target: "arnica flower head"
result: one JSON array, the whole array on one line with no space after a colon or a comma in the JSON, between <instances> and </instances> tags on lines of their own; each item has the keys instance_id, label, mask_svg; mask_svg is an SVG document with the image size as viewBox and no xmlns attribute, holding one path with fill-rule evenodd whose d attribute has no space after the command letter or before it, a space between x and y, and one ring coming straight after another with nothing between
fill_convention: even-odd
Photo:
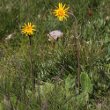
<instances>
[{"instance_id":1,"label":"arnica flower head","mask_svg":"<svg viewBox=\"0 0 110 110\"><path fill-rule=\"evenodd\" d=\"M67 17L69 17L68 14L69 7L66 7L65 3L64 6L61 2L60 4L59 2L58 7L57 6L55 10L54 8L54 12L53 12L55 16L59 19L59 21L67 20Z\"/></svg>"},{"instance_id":2,"label":"arnica flower head","mask_svg":"<svg viewBox=\"0 0 110 110\"><path fill-rule=\"evenodd\" d=\"M34 26L31 22L26 23L28 24L24 24L24 26L22 26L21 32L27 36L32 36L36 30L35 28L35 24Z\"/></svg>"}]
</instances>

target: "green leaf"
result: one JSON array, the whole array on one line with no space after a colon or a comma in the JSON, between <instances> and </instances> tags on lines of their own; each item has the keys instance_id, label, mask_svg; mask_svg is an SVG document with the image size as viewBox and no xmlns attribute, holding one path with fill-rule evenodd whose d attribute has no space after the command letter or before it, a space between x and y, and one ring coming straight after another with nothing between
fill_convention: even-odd
<instances>
[{"instance_id":1,"label":"green leaf","mask_svg":"<svg viewBox=\"0 0 110 110\"><path fill-rule=\"evenodd\" d=\"M83 72L82 72L80 76L81 86L83 91L89 93L91 93L93 89L93 86L91 81L87 73Z\"/></svg>"},{"instance_id":2,"label":"green leaf","mask_svg":"<svg viewBox=\"0 0 110 110\"><path fill-rule=\"evenodd\" d=\"M65 88L66 92L65 90L67 96L71 95L70 94L70 90L74 87L75 83L75 80L71 74L69 74L67 78L65 80Z\"/></svg>"},{"instance_id":3,"label":"green leaf","mask_svg":"<svg viewBox=\"0 0 110 110\"><path fill-rule=\"evenodd\" d=\"M84 106L87 104L87 103L89 99L89 94L86 92L82 92L81 94L77 96L75 101L76 101L77 106L81 106L79 107Z\"/></svg>"}]
</instances>

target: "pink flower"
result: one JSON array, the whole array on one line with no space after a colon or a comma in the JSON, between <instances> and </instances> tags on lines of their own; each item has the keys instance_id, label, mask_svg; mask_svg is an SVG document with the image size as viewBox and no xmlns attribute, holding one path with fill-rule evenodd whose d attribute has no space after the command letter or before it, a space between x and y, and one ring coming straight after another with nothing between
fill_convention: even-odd
<instances>
[{"instance_id":1,"label":"pink flower","mask_svg":"<svg viewBox=\"0 0 110 110\"><path fill-rule=\"evenodd\" d=\"M50 32L48 32L50 33L46 35L50 38L48 39L49 41L56 40L61 37L63 36L63 32L62 32L59 30L55 30Z\"/></svg>"}]
</instances>

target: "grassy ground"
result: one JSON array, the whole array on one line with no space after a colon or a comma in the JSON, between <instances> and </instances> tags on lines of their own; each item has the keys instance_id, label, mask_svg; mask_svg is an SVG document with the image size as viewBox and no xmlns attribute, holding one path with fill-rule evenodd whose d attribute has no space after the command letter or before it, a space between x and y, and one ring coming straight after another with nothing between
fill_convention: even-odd
<instances>
[{"instance_id":1,"label":"grassy ground","mask_svg":"<svg viewBox=\"0 0 110 110\"><path fill-rule=\"evenodd\" d=\"M110 0L63 0L62 2L67 4L70 8L71 13L75 15L77 19L77 26L75 23L75 19L71 16L65 21L61 22L53 16L52 10L58 5L59 0L0 0L0 65L0 110L109 110L110 106L110 11L109 13L110 5ZM31 50L29 44L29 38L21 34L21 26L27 22L31 22L37 26L37 30L32 38ZM49 42L47 34L54 30L60 30L64 33L63 37L53 42ZM79 59L80 67L79 71L80 75L80 88L77 87L78 79L77 81L78 65L78 51L80 54ZM33 90L32 84L32 79L29 75L34 72L35 84L35 89ZM79 43L79 48L77 48L76 37L78 37ZM33 71L31 71L31 67L33 66ZM30 57L30 50L32 55Z\"/></svg>"}]
</instances>

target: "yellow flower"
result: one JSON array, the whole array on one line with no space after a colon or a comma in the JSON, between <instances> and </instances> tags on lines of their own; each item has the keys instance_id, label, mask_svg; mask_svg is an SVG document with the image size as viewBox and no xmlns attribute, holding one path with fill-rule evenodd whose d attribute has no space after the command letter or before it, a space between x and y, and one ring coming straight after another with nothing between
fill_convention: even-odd
<instances>
[{"instance_id":1,"label":"yellow flower","mask_svg":"<svg viewBox=\"0 0 110 110\"><path fill-rule=\"evenodd\" d=\"M60 21L67 20L67 17L70 17L68 15L68 11L69 7L65 7L65 3L64 6L61 2L60 4L59 2L58 7L56 7L56 8L53 13L54 13L54 14L59 20Z\"/></svg>"},{"instance_id":2,"label":"yellow flower","mask_svg":"<svg viewBox=\"0 0 110 110\"><path fill-rule=\"evenodd\" d=\"M27 36L31 36L35 33L33 32L36 31L35 26L36 25L34 25L30 22L26 23L28 24L24 24L24 26L22 26L21 32Z\"/></svg>"}]
</instances>

